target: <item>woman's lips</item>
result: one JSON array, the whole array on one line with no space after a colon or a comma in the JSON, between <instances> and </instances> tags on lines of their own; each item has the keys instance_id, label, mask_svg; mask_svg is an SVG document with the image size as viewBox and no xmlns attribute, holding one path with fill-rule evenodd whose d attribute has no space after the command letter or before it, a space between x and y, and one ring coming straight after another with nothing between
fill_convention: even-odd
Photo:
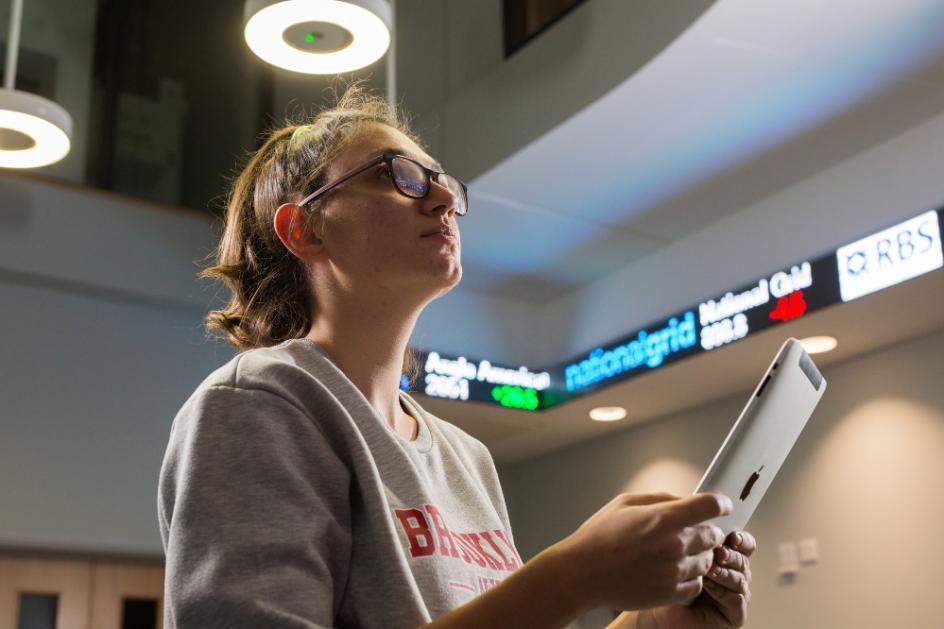
<instances>
[{"instance_id":1,"label":"woman's lips","mask_svg":"<svg viewBox=\"0 0 944 629\"><path fill-rule=\"evenodd\" d=\"M449 232L439 231L422 237L427 238L437 239L446 242L457 242L457 238L453 232Z\"/></svg>"},{"instance_id":2,"label":"woman's lips","mask_svg":"<svg viewBox=\"0 0 944 629\"><path fill-rule=\"evenodd\" d=\"M422 234L421 237L436 236L450 238L456 241L458 234L451 227L445 224L440 224L438 229L431 229Z\"/></svg>"}]
</instances>

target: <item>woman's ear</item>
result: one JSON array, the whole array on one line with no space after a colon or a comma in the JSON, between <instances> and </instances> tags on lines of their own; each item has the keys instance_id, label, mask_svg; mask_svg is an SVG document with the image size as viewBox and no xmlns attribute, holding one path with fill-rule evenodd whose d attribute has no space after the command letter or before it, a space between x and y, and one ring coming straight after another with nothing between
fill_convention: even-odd
<instances>
[{"instance_id":1,"label":"woman's ear","mask_svg":"<svg viewBox=\"0 0 944 629\"><path fill-rule=\"evenodd\" d=\"M307 259L323 250L323 240L311 230L306 229L307 212L295 203L286 203L279 206L274 216L274 229L277 235L287 249L297 257L303 260Z\"/></svg>"}]
</instances>

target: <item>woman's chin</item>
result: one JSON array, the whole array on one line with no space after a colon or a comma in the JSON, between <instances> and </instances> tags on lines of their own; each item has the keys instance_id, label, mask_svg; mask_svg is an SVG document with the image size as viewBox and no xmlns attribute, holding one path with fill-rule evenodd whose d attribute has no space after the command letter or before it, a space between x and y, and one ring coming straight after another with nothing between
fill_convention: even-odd
<instances>
[{"instance_id":1,"label":"woman's chin","mask_svg":"<svg viewBox=\"0 0 944 629\"><path fill-rule=\"evenodd\" d=\"M436 278L428 278L426 281L426 286L438 288L435 292L435 297L441 296L447 293L460 283L463 273L461 264L454 262L449 267L440 269L434 274Z\"/></svg>"},{"instance_id":2,"label":"woman's chin","mask_svg":"<svg viewBox=\"0 0 944 629\"><path fill-rule=\"evenodd\" d=\"M451 287L458 285L462 279L463 271L461 264L457 262L453 273L451 277Z\"/></svg>"},{"instance_id":3,"label":"woman's chin","mask_svg":"<svg viewBox=\"0 0 944 629\"><path fill-rule=\"evenodd\" d=\"M431 263L427 268L430 274L435 276L443 283L454 285L460 281L462 276L462 268L461 263L457 256L443 256Z\"/></svg>"}]
</instances>

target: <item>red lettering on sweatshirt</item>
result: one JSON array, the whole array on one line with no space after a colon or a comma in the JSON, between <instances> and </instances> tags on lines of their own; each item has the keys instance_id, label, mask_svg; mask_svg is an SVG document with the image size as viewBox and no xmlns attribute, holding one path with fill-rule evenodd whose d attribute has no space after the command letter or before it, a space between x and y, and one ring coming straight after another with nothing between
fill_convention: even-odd
<instances>
[{"instance_id":1,"label":"red lettering on sweatshirt","mask_svg":"<svg viewBox=\"0 0 944 629\"><path fill-rule=\"evenodd\" d=\"M512 572L521 566L522 562L508 535L504 530L456 532L449 528L443 515L435 505L425 503L424 508L429 517L419 508L393 509L408 539L410 557L433 556L438 546L440 556L495 570Z\"/></svg>"},{"instance_id":2,"label":"red lettering on sweatshirt","mask_svg":"<svg viewBox=\"0 0 944 629\"><path fill-rule=\"evenodd\" d=\"M435 543L425 516L419 509L393 509L396 515L404 529L409 541L411 557L432 555L435 551Z\"/></svg>"},{"instance_id":3,"label":"red lettering on sweatshirt","mask_svg":"<svg viewBox=\"0 0 944 629\"><path fill-rule=\"evenodd\" d=\"M502 569L504 567L499 562L482 547L477 533L471 532L458 534L459 537L468 543L470 548L476 553L483 557L489 568L496 570Z\"/></svg>"},{"instance_id":4,"label":"red lettering on sweatshirt","mask_svg":"<svg viewBox=\"0 0 944 629\"><path fill-rule=\"evenodd\" d=\"M479 593L482 593L493 587L494 587L500 583L500 581L491 577L483 576L478 576L477 581L478 589Z\"/></svg>"},{"instance_id":5,"label":"red lettering on sweatshirt","mask_svg":"<svg viewBox=\"0 0 944 629\"><path fill-rule=\"evenodd\" d=\"M501 539L514 556L516 563L515 570L523 564L523 563L515 547L504 530L498 529L494 529L494 534Z\"/></svg>"},{"instance_id":6,"label":"red lettering on sweatshirt","mask_svg":"<svg viewBox=\"0 0 944 629\"><path fill-rule=\"evenodd\" d=\"M479 532L479 534L497 554L503 563L505 570L510 572L515 570L518 567L514 555L509 555L511 559L505 557L505 555L492 538L491 534L486 531Z\"/></svg>"},{"instance_id":7,"label":"red lettering on sweatshirt","mask_svg":"<svg viewBox=\"0 0 944 629\"><path fill-rule=\"evenodd\" d=\"M438 509L434 505L428 504L424 506L429 515L431 521L436 532L440 554L444 556L451 556L454 558L459 558L459 552L453 539L451 533Z\"/></svg>"},{"instance_id":8,"label":"red lettering on sweatshirt","mask_svg":"<svg viewBox=\"0 0 944 629\"><path fill-rule=\"evenodd\" d=\"M457 533L453 533L454 538L461 548L463 548L471 559L471 561L480 567L486 567L487 563L485 559L475 548L463 534Z\"/></svg>"},{"instance_id":9,"label":"red lettering on sweatshirt","mask_svg":"<svg viewBox=\"0 0 944 629\"><path fill-rule=\"evenodd\" d=\"M464 563L469 564L475 563L472 556L466 549L463 545L461 541L457 539L454 533L450 532L450 536L454 543L460 554L460 557ZM484 566L484 562L480 565Z\"/></svg>"}]
</instances>

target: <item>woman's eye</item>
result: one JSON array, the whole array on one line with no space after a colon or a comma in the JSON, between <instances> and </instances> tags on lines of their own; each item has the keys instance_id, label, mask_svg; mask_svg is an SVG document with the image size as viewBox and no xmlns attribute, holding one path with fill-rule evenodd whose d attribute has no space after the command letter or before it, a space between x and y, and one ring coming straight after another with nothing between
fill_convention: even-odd
<instances>
[{"instance_id":1,"label":"woman's eye","mask_svg":"<svg viewBox=\"0 0 944 629\"><path fill-rule=\"evenodd\" d=\"M377 174L378 178L391 178L390 168L386 164L379 168Z\"/></svg>"}]
</instances>

